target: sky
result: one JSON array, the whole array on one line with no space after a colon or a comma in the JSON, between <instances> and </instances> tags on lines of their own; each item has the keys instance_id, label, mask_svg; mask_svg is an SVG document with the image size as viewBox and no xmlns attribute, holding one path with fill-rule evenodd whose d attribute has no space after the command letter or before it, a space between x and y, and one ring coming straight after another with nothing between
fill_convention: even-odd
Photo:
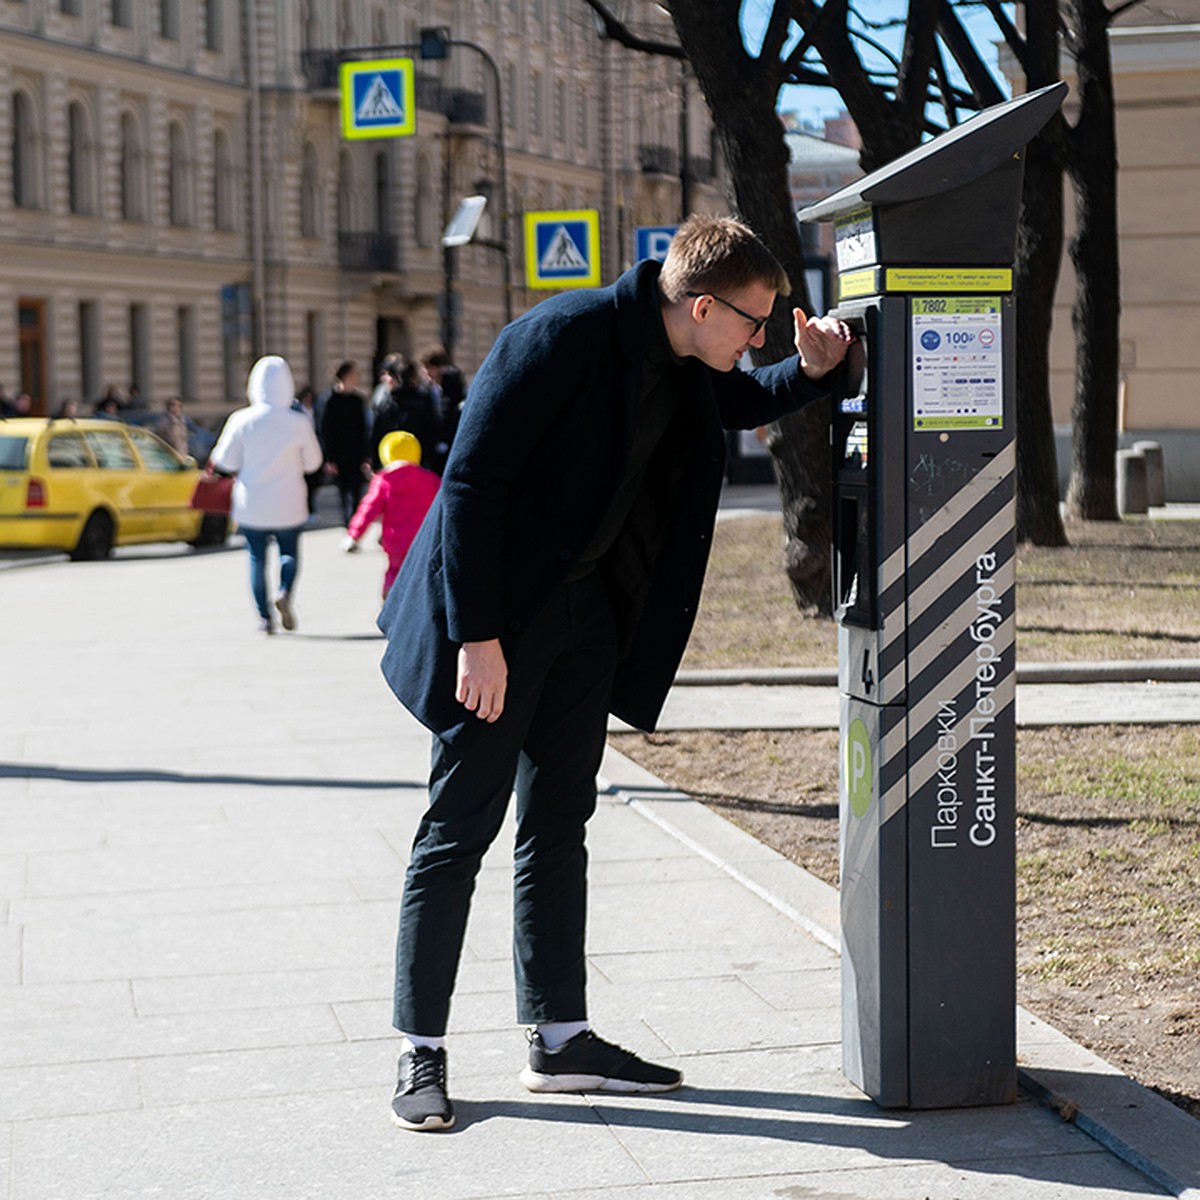
<instances>
[{"instance_id":1,"label":"sky","mask_svg":"<svg viewBox=\"0 0 1200 1200\"><path fill-rule=\"evenodd\" d=\"M781 92L779 105L780 111L794 111L804 121L819 125L822 118L835 115L844 108L833 89L802 87L787 87ZM982 9L977 12L967 9L962 14L967 29L979 46L987 63L996 63L996 51L992 43L997 37L994 24L988 14ZM742 0L742 25L750 48L755 51L760 44L768 14L773 6L773 0ZM867 21L875 22L903 18L907 10L906 0L853 0L852 7ZM898 54L904 31L898 26L893 30L872 35ZM886 60L878 56L875 61L881 64ZM1005 4L1010 13L1015 5ZM864 50L864 56L871 52Z\"/></svg>"}]
</instances>

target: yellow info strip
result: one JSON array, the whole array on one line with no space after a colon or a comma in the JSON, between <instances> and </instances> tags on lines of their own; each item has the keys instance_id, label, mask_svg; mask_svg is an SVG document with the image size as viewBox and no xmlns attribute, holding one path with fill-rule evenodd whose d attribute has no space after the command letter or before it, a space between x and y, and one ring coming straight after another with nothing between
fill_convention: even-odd
<instances>
[{"instance_id":1,"label":"yellow info strip","mask_svg":"<svg viewBox=\"0 0 1200 1200\"><path fill-rule=\"evenodd\" d=\"M885 290L889 292L959 292L963 291L988 292L1012 290L1012 268L969 269L955 268L887 268L885 275Z\"/></svg>"},{"instance_id":2,"label":"yellow info strip","mask_svg":"<svg viewBox=\"0 0 1200 1200\"><path fill-rule=\"evenodd\" d=\"M839 278L838 294L840 300L854 299L881 293L1006 292L1013 290L1012 268L886 268L870 267L841 274Z\"/></svg>"},{"instance_id":3,"label":"yellow info strip","mask_svg":"<svg viewBox=\"0 0 1200 1200\"><path fill-rule=\"evenodd\" d=\"M839 300L852 299L875 294L880 291L880 270L874 267L845 273L839 276Z\"/></svg>"}]
</instances>

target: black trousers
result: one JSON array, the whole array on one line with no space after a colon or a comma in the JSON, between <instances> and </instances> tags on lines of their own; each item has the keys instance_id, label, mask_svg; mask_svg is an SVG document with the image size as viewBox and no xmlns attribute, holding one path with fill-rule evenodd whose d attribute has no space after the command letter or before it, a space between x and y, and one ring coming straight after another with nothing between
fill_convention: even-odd
<instances>
[{"instance_id":1,"label":"black trousers","mask_svg":"<svg viewBox=\"0 0 1200 1200\"><path fill-rule=\"evenodd\" d=\"M360 502L366 486L361 464L339 464L338 474L335 481L339 495L343 526L348 526Z\"/></svg>"},{"instance_id":2,"label":"black trousers","mask_svg":"<svg viewBox=\"0 0 1200 1200\"><path fill-rule=\"evenodd\" d=\"M499 830L515 784L517 827L514 855L513 949L519 1023L585 1020L586 823L596 808L595 778L603 752L617 650L611 607L600 576L595 574L562 586L526 631L509 659L506 707L495 724L480 722L452 745L434 737L427 811L415 836L401 907L397 945L394 1024L402 1032L430 1037L444 1034L477 872L483 856Z\"/></svg>"}]
</instances>

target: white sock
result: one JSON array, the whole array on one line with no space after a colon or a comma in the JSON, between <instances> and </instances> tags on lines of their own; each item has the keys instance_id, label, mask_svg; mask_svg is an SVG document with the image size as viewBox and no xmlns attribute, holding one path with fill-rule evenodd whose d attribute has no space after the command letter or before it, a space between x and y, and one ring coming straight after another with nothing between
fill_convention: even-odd
<instances>
[{"instance_id":1,"label":"white sock","mask_svg":"<svg viewBox=\"0 0 1200 1200\"><path fill-rule=\"evenodd\" d=\"M418 1047L424 1047L434 1049L444 1049L446 1044L445 1036L431 1037L426 1037L419 1035L403 1034L401 1045L401 1053L406 1053Z\"/></svg>"},{"instance_id":2,"label":"white sock","mask_svg":"<svg viewBox=\"0 0 1200 1200\"><path fill-rule=\"evenodd\" d=\"M590 1023L586 1020L578 1021L554 1022L541 1023L536 1026L536 1031L541 1037L548 1050L556 1050L572 1038L590 1029Z\"/></svg>"}]
</instances>

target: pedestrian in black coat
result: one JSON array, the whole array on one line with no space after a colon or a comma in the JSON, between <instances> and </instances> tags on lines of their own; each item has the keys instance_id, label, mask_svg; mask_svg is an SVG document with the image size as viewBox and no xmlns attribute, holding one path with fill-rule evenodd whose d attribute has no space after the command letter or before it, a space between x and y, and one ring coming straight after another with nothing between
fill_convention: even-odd
<instances>
[{"instance_id":1,"label":"pedestrian in black coat","mask_svg":"<svg viewBox=\"0 0 1200 1200\"><path fill-rule=\"evenodd\" d=\"M370 453L367 441L366 399L358 390L359 372L354 361L345 361L337 368L334 384L325 401L319 430L326 461L326 471L338 488L344 525L348 526L361 498L370 468Z\"/></svg>"},{"instance_id":2,"label":"pedestrian in black coat","mask_svg":"<svg viewBox=\"0 0 1200 1200\"><path fill-rule=\"evenodd\" d=\"M543 302L504 330L473 381L437 499L419 532L379 619L389 641L382 669L395 694L434 734L429 805L411 854L398 936L394 1024L405 1035L392 1117L407 1129L447 1128L455 1117L445 1089L445 1025L476 870L498 829L515 783L517 802L514 897L514 952L520 1022L537 1025L522 1080L532 1091L667 1090L681 1083L679 1071L649 1063L593 1036L587 1023L584 958L586 871L583 828L595 805L595 781L610 711L637 727L652 730L682 655L698 603L722 481L725 428L756 428L825 394L815 381L842 360L850 335L842 323L794 312L797 356L769 367L742 372L737 363L750 348L762 346L762 327L788 282L777 262L745 226L730 220L693 216L678 232L664 265L643 261L608 288L568 293Z\"/></svg>"},{"instance_id":3,"label":"pedestrian in black coat","mask_svg":"<svg viewBox=\"0 0 1200 1200\"><path fill-rule=\"evenodd\" d=\"M431 469L431 449L438 442L438 424L432 392L425 384L423 368L417 363L407 363L400 371L397 384L377 410L372 431L373 449L373 466L379 470L378 446L386 434L395 431L407 431L417 438L422 448L422 466Z\"/></svg>"}]
</instances>

